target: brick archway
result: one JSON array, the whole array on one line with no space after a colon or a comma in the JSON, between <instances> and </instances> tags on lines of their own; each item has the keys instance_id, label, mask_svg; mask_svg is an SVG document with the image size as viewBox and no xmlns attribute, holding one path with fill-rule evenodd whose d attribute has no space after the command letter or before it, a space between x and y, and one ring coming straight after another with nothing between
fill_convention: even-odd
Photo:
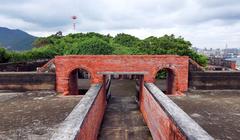
<instances>
[{"instance_id":1,"label":"brick archway","mask_svg":"<svg viewBox=\"0 0 240 140\"><path fill-rule=\"evenodd\" d=\"M157 73L160 69L167 68L173 71L175 79L176 87L176 92L179 93L187 90L188 86L188 63L189 61L187 56L167 55L70 55L66 56L55 56L56 74L56 85L57 91L62 93L66 95L71 94L73 90L69 87L69 83L74 82L74 75L70 75L74 70L80 68L87 70L91 75L91 83L103 83L103 75L106 73L140 73L144 74L144 82L155 82L155 77Z\"/></svg>"},{"instance_id":2,"label":"brick archway","mask_svg":"<svg viewBox=\"0 0 240 140\"><path fill-rule=\"evenodd\" d=\"M70 92L64 92L64 95L66 95L70 93L73 95L75 95L79 94L78 79L79 79L78 72L80 69L86 71L88 74L89 72L90 78L91 76L91 71L87 68L80 67L72 70L70 68L69 71L67 73L69 74L67 74L68 76L66 77L69 77L68 82L69 80L68 85L67 89L68 88L69 89L65 90Z\"/></svg>"},{"instance_id":3,"label":"brick archway","mask_svg":"<svg viewBox=\"0 0 240 140\"><path fill-rule=\"evenodd\" d=\"M156 76L154 77L157 77L157 73L160 71L165 69L165 71L166 69L168 74L167 79L167 91L165 91L169 94L174 95L180 94L182 93L177 91L179 91L178 86L179 81L180 83L179 79L180 81L178 74L179 76L179 72L177 68L176 70L176 67L172 65L164 65L166 66L161 65L157 70L154 75Z\"/></svg>"}]
</instances>

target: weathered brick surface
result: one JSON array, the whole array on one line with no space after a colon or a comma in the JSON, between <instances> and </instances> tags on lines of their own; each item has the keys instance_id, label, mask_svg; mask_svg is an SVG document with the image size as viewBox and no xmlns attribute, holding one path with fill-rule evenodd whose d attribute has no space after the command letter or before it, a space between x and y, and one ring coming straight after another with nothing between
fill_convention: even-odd
<instances>
[{"instance_id":1,"label":"weathered brick surface","mask_svg":"<svg viewBox=\"0 0 240 140\"><path fill-rule=\"evenodd\" d=\"M70 89L68 89L71 94L73 95L77 95L78 93L78 80L77 82L78 79L77 70L73 70L70 74L69 77L69 87L68 88Z\"/></svg>"},{"instance_id":2,"label":"weathered brick surface","mask_svg":"<svg viewBox=\"0 0 240 140\"><path fill-rule=\"evenodd\" d=\"M180 93L187 90L188 86L188 63L189 61L187 56L165 55L71 55L67 56L55 56L57 91L66 94L64 95L71 94L71 91L75 91L69 86L74 80L71 74L75 69L80 68L87 70L91 75L91 79L92 83L103 83L103 76L100 72L145 72L144 77L145 82L155 82L155 77L158 71L165 68L169 69L173 72L174 78L170 78L174 81L171 82L174 83L173 88L176 92L174 92L175 94Z\"/></svg>"},{"instance_id":3,"label":"weathered brick surface","mask_svg":"<svg viewBox=\"0 0 240 140\"><path fill-rule=\"evenodd\" d=\"M80 129L80 132L78 136L77 135L77 140L97 140L97 138L101 124L104 114L107 102L106 103L106 98L105 89L102 87L97 97L92 106L90 111L89 112L87 116L84 120L84 122Z\"/></svg>"},{"instance_id":4,"label":"weathered brick surface","mask_svg":"<svg viewBox=\"0 0 240 140\"><path fill-rule=\"evenodd\" d=\"M151 132L152 136L154 140L185 140L186 138L180 131L169 117L161 107L155 100L149 92L144 86L140 95L140 109L147 124Z\"/></svg>"}]
</instances>

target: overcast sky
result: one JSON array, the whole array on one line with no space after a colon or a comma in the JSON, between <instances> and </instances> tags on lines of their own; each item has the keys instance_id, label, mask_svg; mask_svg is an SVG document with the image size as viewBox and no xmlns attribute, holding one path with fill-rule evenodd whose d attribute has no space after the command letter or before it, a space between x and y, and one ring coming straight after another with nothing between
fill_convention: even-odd
<instances>
[{"instance_id":1,"label":"overcast sky","mask_svg":"<svg viewBox=\"0 0 240 140\"><path fill-rule=\"evenodd\" d=\"M194 47L205 48L225 48L226 44L227 44L229 48L240 48L240 0L0 0L0 26L15 29L20 29L36 36L48 36L60 30L65 34L73 32L71 16L75 15L78 16L76 30L78 32L97 32L107 34L115 35L122 32L134 35L140 38L144 38L150 36L161 36L165 34L173 34L184 37L187 40L191 41Z\"/></svg>"}]
</instances>

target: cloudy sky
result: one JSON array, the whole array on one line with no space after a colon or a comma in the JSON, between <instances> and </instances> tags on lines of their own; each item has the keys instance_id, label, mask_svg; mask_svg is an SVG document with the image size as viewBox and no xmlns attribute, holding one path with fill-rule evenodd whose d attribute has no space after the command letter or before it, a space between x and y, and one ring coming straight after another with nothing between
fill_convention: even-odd
<instances>
[{"instance_id":1,"label":"cloudy sky","mask_svg":"<svg viewBox=\"0 0 240 140\"><path fill-rule=\"evenodd\" d=\"M150 36L161 36L165 34L174 34L177 36L181 36L190 41L191 41L194 47L205 48L225 48L227 43L228 48L240 48L240 0L0 0L0 26L15 29L20 29L36 36L45 36L53 34L60 30L65 34L73 32L71 16L74 15L78 16L76 31L79 32L99 32L99 33L115 35L122 32L134 35L140 38L144 38Z\"/></svg>"}]
</instances>

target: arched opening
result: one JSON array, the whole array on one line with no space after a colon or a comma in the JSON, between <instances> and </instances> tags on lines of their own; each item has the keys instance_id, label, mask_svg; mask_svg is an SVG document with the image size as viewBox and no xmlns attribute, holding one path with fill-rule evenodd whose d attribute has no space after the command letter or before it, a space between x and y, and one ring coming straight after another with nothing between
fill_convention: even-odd
<instances>
[{"instance_id":1,"label":"arched opening","mask_svg":"<svg viewBox=\"0 0 240 140\"><path fill-rule=\"evenodd\" d=\"M91 77L90 73L86 70L81 68L76 68L78 69L75 69L70 73L69 78L69 90L71 95L83 95L87 92L91 85L91 82L90 81Z\"/></svg>"},{"instance_id":2,"label":"arched opening","mask_svg":"<svg viewBox=\"0 0 240 140\"><path fill-rule=\"evenodd\" d=\"M89 72L84 69L78 69L78 88L79 94L83 95L87 92L91 85L90 78L91 80L91 76Z\"/></svg>"},{"instance_id":3,"label":"arched opening","mask_svg":"<svg viewBox=\"0 0 240 140\"><path fill-rule=\"evenodd\" d=\"M160 69L157 73L155 78L156 80L155 82L156 86L166 94L169 95L175 94L176 90L176 76L173 70L169 68L162 68L164 69Z\"/></svg>"}]
</instances>

